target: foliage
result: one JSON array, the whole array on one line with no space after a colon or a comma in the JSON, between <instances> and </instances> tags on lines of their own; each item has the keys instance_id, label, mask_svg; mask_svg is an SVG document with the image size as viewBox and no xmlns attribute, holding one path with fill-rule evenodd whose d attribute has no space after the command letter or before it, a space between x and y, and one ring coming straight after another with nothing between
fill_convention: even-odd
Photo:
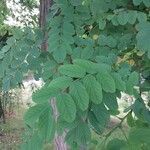
<instances>
[{"instance_id":1,"label":"foliage","mask_svg":"<svg viewBox=\"0 0 150 150\"><path fill-rule=\"evenodd\" d=\"M3 36L5 34L5 30L9 29L8 28L8 26L6 26L3 22L6 18L6 16L9 12L6 6L6 1L5 0L1 0L0 3L0 11L1 9L0 18L0 40L2 35ZM0 42L0 48L1 46L1 40Z\"/></svg>"},{"instance_id":2,"label":"foliage","mask_svg":"<svg viewBox=\"0 0 150 150\"><path fill-rule=\"evenodd\" d=\"M36 0L20 0L20 4L21 3L25 6L31 9L35 8L33 7L38 7L38 1Z\"/></svg>"},{"instance_id":3,"label":"foliage","mask_svg":"<svg viewBox=\"0 0 150 150\"><path fill-rule=\"evenodd\" d=\"M106 135L102 143L103 149L116 149L116 147L122 149L148 149L149 141L147 138L149 135L150 114L149 109L145 104L141 96L142 91L149 91L150 53L149 39L150 33L149 11L150 3L146 0L100 0L84 0L80 1L72 0L55 0L51 12L49 20L46 29L48 32L48 52L40 52L40 46L43 37L39 29L24 28L23 31L19 29L14 30L12 37L7 40L7 45L2 48L0 52L0 67L2 71L0 76L3 81L3 90L6 91L21 83L23 76L28 70L32 70L36 79L42 78L46 83L44 87L33 94L33 99L36 104L28 110L24 118L25 122L29 128L30 135L26 138L27 140L22 148L31 150L35 145L37 149L41 149L43 143L52 141L56 132L61 134L67 129L66 141L72 149L79 149L83 147L88 147L91 141L91 133L94 132L101 136L109 121L111 115L116 115L118 107L117 99L122 91L135 97L135 102L126 111L127 115L121 119L119 125ZM128 124L132 128L126 140L113 139L106 145L106 140L116 128L122 129L122 123L127 118ZM57 108L59 112L59 116L57 122L54 118L54 112L50 105L51 99L55 97L56 99Z\"/></svg>"}]
</instances>

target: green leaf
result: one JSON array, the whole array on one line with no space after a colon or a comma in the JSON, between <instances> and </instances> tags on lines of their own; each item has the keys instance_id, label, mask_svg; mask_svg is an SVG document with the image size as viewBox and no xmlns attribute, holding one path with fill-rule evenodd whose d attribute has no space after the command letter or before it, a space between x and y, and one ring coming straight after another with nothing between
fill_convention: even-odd
<instances>
[{"instance_id":1,"label":"green leaf","mask_svg":"<svg viewBox=\"0 0 150 150\"><path fill-rule=\"evenodd\" d=\"M65 48L63 47L61 47L53 51L53 56L55 60L59 63L63 63L66 57L66 55L67 53Z\"/></svg>"},{"instance_id":2,"label":"green leaf","mask_svg":"<svg viewBox=\"0 0 150 150\"><path fill-rule=\"evenodd\" d=\"M134 72L131 73L128 80L132 85L137 85L139 82L139 74L138 73L134 71Z\"/></svg>"},{"instance_id":3,"label":"green leaf","mask_svg":"<svg viewBox=\"0 0 150 150\"><path fill-rule=\"evenodd\" d=\"M147 122L149 125L150 123L150 111L149 110L145 108L143 112L143 116L146 123Z\"/></svg>"},{"instance_id":4,"label":"green leaf","mask_svg":"<svg viewBox=\"0 0 150 150\"><path fill-rule=\"evenodd\" d=\"M5 91L5 92L10 90L10 78L11 77L7 76L3 78L2 85L3 91Z\"/></svg>"},{"instance_id":5,"label":"green leaf","mask_svg":"<svg viewBox=\"0 0 150 150\"><path fill-rule=\"evenodd\" d=\"M37 132L34 132L36 133L32 133L34 134L24 142L21 146L21 150L31 150L36 149L37 150L41 150L43 146L43 139L39 136Z\"/></svg>"},{"instance_id":6,"label":"green leaf","mask_svg":"<svg viewBox=\"0 0 150 150\"><path fill-rule=\"evenodd\" d=\"M147 81L146 81L142 83L141 86L141 91L150 91L150 83Z\"/></svg>"},{"instance_id":7,"label":"green leaf","mask_svg":"<svg viewBox=\"0 0 150 150\"><path fill-rule=\"evenodd\" d=\"M50 101L50 99L54 97L58 92L57 90L53 88L49 88L48 86L46 86L42 87L39 91L38 89L35 93L32 94L32 100L36 103L44 103L48 101Z\"/></svg>"},{"instance_id":8,"label":"green leaf","mask_svg":"<svg viewBox=\"0 0 150 150\"><path fill-rule=\"evenodd\" d=\"M87 47L83 49L81 49L81 58L84 59L88 59L92 58L94 51L94 49L93 48L89 46L90 47Z\"/></svg>"},{"instance_id":9,"label":"green leaf","mask_svg":"<svg viewBox=\"0 0 150 150\"><path fill-rule=\"evenodd\" d=\"M126 92L131 95L133 95L133 90L135 89L133 89L135 85L137 85L139 82L139 74L136 72L132 72L129 77L127 82L126 83Z\"/></svg>"},{"instance_id":10,"label":"green leaf","mask_svg":"<svg viewBox=\"0 0 150 150\"><path fill-rule=\"evenodd\" d=\"M139 4L143 1L141 0L133 0L133 4L136 6L141 5Z\"/></svg>"},{"instance_id":11,"label":"green leaf","mask_svg":"<svg viewBox=\"0 0 150 150\"><path fill-rule=\"evenodd\" d=\"M83 78L85 75L86 74L85 69L84 69L78 65L72 64L74 65L70 64L68 64L60 66L58 70L61 74L66 75L70 77L79 78Z\"/></svg>"},{"instance_id":12,"label":"green leaf","mask_svg":"<svg viewBox=\"0 0 150 150\"><path fill-rule=\"evenodd\" d=\"M1 69L0 73L0 77L1 79L4 75L5 68L4 67L1 63L0 65L0 71Z\"/></svg>"},{"instance_id":13,"label":"green leaf","mask_svg":"<svg viewBox=\"0 0 150 150\"><path fill-rule=\"evenodd\" d=\"M143 0L143 4L144 3L146 7L150 7L150 1L148 0Z\"/></svg>"},{"instance_id":14,"label":"green leaf","mask_svg":"<svg viewBox=\"0 0 150 150\"><path fill-rule=\"evenodd\" d=\"M74 35L75 33L74 27L72 23L68 22L64 22L63 25L63 34L65 34ZM71 44L72 44L72 43L71 42Z\"/></svg>"},{"instance_id":15,"label":"green leaf","mask_svg":"<svg viewBox=\"0 0 150 150\"><path fill-rule=\"evenodd\" d=\"M0 59L3 59L4 58L4 54L1 50L0 52Z\"/></svg>"},{"instance_id":16,"label":"green leaf","mask_svg":"<svg viewBox=\"0 0 150 150\"><path fill-rule=\"evenodd\" d=\"M150 60L150 49L148 52L148 57Z\"/></svg>"},{"instance_id":17,"label":"green leaf","mask_svg":"<svg viewBox=\"0 0 150 150\"><path fill-rule=\"evenodd\" d=\"M86 89L82 83L78 81L74 82L73 83L70 87L70 93L72 97L77 104L77 105L80 109L84 111L88 108L89 104L89 96L86 90Z\"/></svg>"},{"instance_id":18,"label":"green leaf","mask_svg":"<svg viewBox=\"0 0 150 150\"><path fill-rule=\"evenodd\" d=\"M107 46L112 48L116 47L117 42L115 38L112 36L107 36L102 34L102 35L99 36L98 42L100 46Z\"/></svg>"},{"instance_id":19,"label":"green leaf","mask_svg":"<svg viewBox=\"0 0 150 150\"><path fill-rule=\"evenodd\" d=\"M99 29L102 30L104 29L106 25L106 21L103 19L99 19Z\"/></svg>"},{"instance_id":20,"label":"green leaf","mask_svg":"<svg viewBox=\"0 0 150 150\"><path fill-rule=\"evenodd\" d=\"M12 45L16 43L16 40L13 36L9 38L8 38L7 42L8 46L11 46L9 47L14 46Z\"/></svg>"},{"instance_id":21,"label":"green leaf","mask_svg":"<svg viewBox=\"0 0 150 150\"><path fill-rule=\"evenodd\" d=\"M72 50L72 56L71 56L73 60L79 58L81 58L81 50L83 50L79 47L75 48Z\"/></svg>"},{"instance_id":22,"label":"green leaf","mask_svg":"<svg viewBox=\"0 0 150 150\"><path fill-rule=\"evenodd\" d=\"M39 118L38 127L38 128L41 138L45 140L46 141L51 142L49 141L53 140L55 133L55 126L54 119L52 115L53 114L51 108L52 107L47 107L47 109L45 109L42 113Z\"/></svg>"},{"instance_id":23,"label":"green leaf","mask_svg":"<svg viewBox=\"0 0 150 150\"><path fill-rule=\"evenodd\" d=\"M81 147L81 145L86 146L88 142L89 142L91 138L91 134L90 129L86 123L82 122L80 123L79 123L77 127L71 130L67 133L66 138L67 143L71 145L75 142Z\"/></svg>"},{"instance_id":24,"label":"green leaf","mask_svg":"<svg viewBox=\"0 0 150 150\"><path fill-rule=\"evenodd\" d=\"M127 82L126 85L126 93L130 95L134 95L133 85L129 82Z\"/></svg>"},{"instance_id":25,"label":"green leaf","mask_svg":"<svg viewBox=\"0 0 150 150\"><path fill-rule=\"evenodd\" d=\"M109 71L111 70L110 66L106 64L102 63L98 64L99 63L94 63L90 61L81 59L76 59L72 61L74 62L73 63L78 65L82 67L84 69L85 69L87 73L89 73L93 74L98 72Z\"/></svg>"},{"instance_id":26,"label":"green leaf","mask_svg":"<svg viewBox=\"0 0 150 150\"><path fill-rule=\"evenodd\" d=\"M94 16L97 16L102 14L103 13L108 11L109 7L109 1L107 4L107 2L103 0L99 1L95 0L93 2L92 0L91 9L91 10Z\"/></svg>"},{"instance_id":27,"label":"green leaf","mask_svg":"<svg viewBox=\"0 0 150 150\"><path fill-rule=\"evenodd\" d=\"M127 117L127 123L130 127L134 127L136 125L135 122L134 117L133 119L132 113L129 113Z\"/></svg>"},{"instance_id":28,"label":"green leaf","mask_svg":"<svg viewBox=\"0 0 150 150\"><path fill-rule=\"evenodd\" d=\"M150 51L150 43L149 45L150 41L150 23L149 26L146 27L146 29L143 23L143 28L141 28L136 37L137 41L137 48L140 50L146 51L144 52Z\"/></svg>"},{"instance_id":29,"label":"green leaf","mask_svg":"<svg viewBox=\"0 0 150 150\"><path fill-rule=\"evenodd\" d=\"M148 128L132 128L129 134L129 140L130 142L134 148L140 148L145 145L145 149L149 149L150 139L149 141L150 133L150 129Z\"/></svg>"},{"instance_id":30,"label":"green leaf","mask_svg":"<svg viewBox=\"0 0 150 150\"><path fill-rule=\"evenodd\" d=\"M82 0L70 0L71 4L74 6L78 6L82 4Z\"/></svg>"},{"instance_id":31,"label":"green leaf","mask_svg":"<svg viewBox=\"0 0 150 150\"><path fill-rule=\"evenodd\" d=\"M114 112L118 110L118 106L117 97L115 93L107 93L103 92L103 101L105 105L109 108L109 110Z\"/></svg>"},{"instance_id":32,"label":"green leaf","mask_svg":"<svg viewBox=\"0 0 150 150\"><path fill-rule=\"evenodd\" d=\"M16 70L15 76L18 83L21 83L23 79L23 73L18 70L17 72Z\"/></svg>"},{"instance_id":33,"label":"green leaf","mask_svg":"<svg viewBox=\"0 0 150 150\"><path fill-rule=\"evenodd\" d=\"M69 77L63 76L62 77L58 77L58 78L52 80L49 85L48 88L50 88L54 90L54 89L57 90L62 90L68 87L69 87L73 80Z\"/></svg>"},{"instance_id":34,"label":"green leaf","mask_svg":"<svg viewBox=\"0 0 150 150\"><path fill-rule=\"evenodd\" d=\"M87 75L84 79L84 81L83 81L89 95L91 101L95 103L96 104L100 104L102 101L103 97L102 92L102 88L100 84L98 84L100 83L96 81L95 77L91 75Z\"/></svg>"},{"instance_id":35,"label":"green leaf","mask_svg":"<svg viewBox=\"0 0 150 150\"><path fill-rule=\"evenodd\" d=\"M97 79L102 86L103 90L106 92L114 93L116 90L115 82L111 75L109 73L105 72L102 72L97 74Z\"/></svg>"},{"instance_id":36,"label":"green leaf","mask_svg":"<svg viewBox=\"0 0 150 150\"><path fill-rule=\"evenodd\" d=\"M118 26L119 24L118 19L116 15L113 15L110 17L111 19L108 18L108 20L112 20L111 21L114 26Z\"/></svg>"},{"instance_id":37,"label":"green leaf","mask_svg":"<svg viewBox=\"0 0 150 150\"><path fill-rule=\"evenodd\" d=\"M121 139L114 138L114 139L110 141L107 145L107 148L105 149L110 150L119 150L123 149L126 145L126 142L123 140L119 140Z\"/></svg>"},{"instance_id":38,"label":"green leaf","mask_svg":"<svg viewBox=\"0 0 150 150\"><path fill-rule=\"evenodd\" d=\"M79 122L78 118L77 120L76 118L73 122L69 123L65 121L62 117L63 116L59 116L57 122L57 132L60 136L63 132L64 134L64 129L65 129L69 130L74 128L77 127L77 126Z\"/></svg>"},{"instance_id":39,"label":"green leaf","mask_svg":"<svg viewBox=\"0 0 150 150\"><path fill-rule=\"evenodd\" d=\"M122 12L121 11L117 17L118 21L120 25L124 25L127 24L128 20L128 16L127 12L123 12L125 11Z\"/></svg>"},{"instance_id":40,"label":"green leaf","mask_svg":"<svg viewBox=\"0 0 150 150\"><path fill-rule=\"evenodd\" d=\"M124 82L119 74L120 73L113 73L112 76L115 82L116 88L117 89L121 91L125 91L126 90L126 86L125 82Z\"/></svg>"},{"instance_id":41,"label":"green leaf","mask_svg":"<svg viewBox=\"0 0 150 150\"><path fill-rule=\"evenodd\" d=\"M136 22L137 16L137 11L129 11L128 14L128 21L130 24L134 24Z\"/></svg>"},{"instance_id":42,"label":"green leaf","mask_svg":"<svg viewBox=\"0 0 150 150\"><path fill-rule=\"evenodd\" d=\"M10 50L10 46L9 45L7 45L5 46L0 50L4 53L5 53Z\"/></svg>"},{"instance_id":43,"label":"green leaf","mask_svg":"<svg viewBox=\"0 0 150 150\"><path fill-rule=\"evenodd\" d=\"M138 117L139 120L140 118L143 122L143 113L145 109L145 106L143 102L142 101L144 100L140 99L136 99L136 100L133 105L132 108L134 113L136 117Z\"/></svg>"},{"instance_id":44,"label":"green leaf","mask_svg":"<svg viewBox=\"0 0 150 150\"><path fill-rule=\"evenodd\" d=\"M103 131L103 127L101 127L101 126L95 115L91 110L88 115L89 121L92 126L94 131L99 134L101 134Z\"/></svg>"},{"instance_id":45,"label":"green leaf","mask_svg":"<svg viewBox=\"0 0 150 150\"><path fill-rule=\"evenodd\" d=\"M148 18L147 19L147 14L143 12L138 12L138 16L137 17L139 22L142 23L146 22Z\"/></svg>"},{"instance_id":46,"label":"green leaf","mask_svg":"<svg viewBox=\"0 0 150 150\"><path fill-rule=\"evenodd\" d=\"M90 110L92 110L96 118L99 123L99 128L100 126L101 131L105 129L110 119L110 115L108 111L104 105L105 104L101 104L97 105L93 104L91 108L93 108Z\"/></svg>"},{"instance_id":47,"label":"green leaf","mask_svg":"<svg viewBox=\"0 0 150 150\"><path fill-rule=\"evenodd\" d=\"M42 104L38 104L34 106L29 108L27 112L26 112L24 117L25 123L31 126L33 126L34 125L37 120L38 122L38 120L40 116L45 110L50 109L50 105L48 103L44 103Z\"/></svg>"},{"instance_id":48,"label":"green leaf","mask_svg":"<svg viewBox=\"0 0 150 150\"><path fill-rule=\"evenodd\" d=\"M68 77L62 76L64 77L59 77L51 81L49 85L46 85L39 90L34 93L33 92L32 99L33 101L37 103L44 103L44 102L49 100L58 94L58 92L68 87L70 87L68 86L72 83L72 79Z\"/></svg>"},{"instance_id":49,"label":"green leaf","mask_svg":"<svg viewBox=\"0 0 150 150\"><path fill-rule=\"evenodd\" d=\"M72 98L69 94L61 94L56 97L57 101L57 106L60 114L65 121L69 122L73 122L75 120L76 114L76 106Z\"/></svg>"}]
</instances>

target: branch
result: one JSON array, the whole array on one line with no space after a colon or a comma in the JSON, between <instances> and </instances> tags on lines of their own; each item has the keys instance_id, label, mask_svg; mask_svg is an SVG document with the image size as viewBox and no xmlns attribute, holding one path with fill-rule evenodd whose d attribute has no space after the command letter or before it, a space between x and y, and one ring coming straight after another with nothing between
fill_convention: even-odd
<instances>
[{"instance_id":1,"label":"branch","mask_svg":"<svg viewBox=\"0 0 150 150\"><path fill-rule=\"evenodd\" d=\"M106 141L115 130L119 128L121 129L122 128L122 124L127 117L131 112L130 110L123 118L119 118L121 119L120 123L113 128L110 132L105 135L105 137L104 144Z\"/></svg>"}]
</instances>

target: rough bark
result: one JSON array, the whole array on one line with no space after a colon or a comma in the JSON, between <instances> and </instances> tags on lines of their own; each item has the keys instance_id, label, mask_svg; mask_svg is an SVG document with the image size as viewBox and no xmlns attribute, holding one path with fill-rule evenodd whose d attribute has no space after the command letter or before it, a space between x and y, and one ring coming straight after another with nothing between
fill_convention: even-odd
<instances>
[{"instance_id":1,"label":"rough bark","mask_svg":"<svg viewBox=\"0 0 150 150\"><path fill-rule=\"evenodd\" d=\"M2 117L3 121L4 125L6 123L5 119L5 115L2 103L1 98L0 101L0 120Z\"/></svg>"},{"instance_id":2,"label":"rough bark","mask_svg":"<svg viewBox=\"0 0 150 150\"><path fill-rule=\"evenodd\" d=\"M40 0L40 13L39 24L42 29L45 27L46 23L46 18L49 12L49 10L52 4L52 0Z\"/></svg>"},{"instance_id":3,"label":"rough bark","mask_svg":"<svg viewBox=\"0 0 150 150\"><path fill-rule=\"evenodd\" d=\"M46 18L49 12L51 6L53 2L52 0L40 0L40 11L39 9L40 13L39 20L39 25L42 31L43 31L43 36L44 34L43 38L43 42L41 46L41 48L43 51L47 51L48 47L47 39L48 37L46 30Z\"/></svg>"},{"instance_id":4,"label":"rough bark","mask_svg":"<svg viewBox=\"0 0 150 150\"><path fill-rule=\"evenodd\" d=\"M40 12L39 25L41 29L43 32L44 37L43 42L41 46L41 48L43 51L47 51L48 47L48 45L47 41L48 37L46 29L46 21L47 23L46 19L49 12L50 8L52 5L53 1L51 0L40 0ZM57 133L56 133L54 141L55 147L56 150L67 150L67 146L64 140L65 138L65 133L61 136L57 135ZM58 115L59 115L57 110L56 103L55 99L51 99L53 100L49 100L51 101L51 105L53 109L53 113L55 121L57 122Z\"/></svg>"},{"instance_id":5,"label":"rough bark","mask_svg":"<svg viewBox=\"0 0 150 150\"><path fill-rule=\"evenodd\" d=\"M59 136L59 134L58 136L56 132L56 136L54 141L55 143L55 146L56 150L67 150L67 146L64 140L65 138L66 133L64 131L63 135ZM53 111L54 118L57 123L57 119L59 115L56 105L56 100L54 97L51 101L51 104Z\"/></svg>"}]
</instances>

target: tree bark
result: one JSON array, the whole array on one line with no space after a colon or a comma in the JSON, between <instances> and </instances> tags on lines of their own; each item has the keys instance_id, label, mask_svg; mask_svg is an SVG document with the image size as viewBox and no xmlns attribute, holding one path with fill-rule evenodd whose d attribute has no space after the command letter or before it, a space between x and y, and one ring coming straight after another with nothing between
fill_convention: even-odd
<instances>
[{"instance_id":1,"label":"tree bark","mask_svg":"<svg viewBox=\"0 0 150 150\"><path fill-rule=\"evenodd\" d=\"M46 21L47 23L46 19L49 12L51 5L52 7L53 0L40 0L40 12L39 25L41 29L43 32L44 37L43 42L41 46L41 50L46 51L47 51L48 47L48 43L47 42L48 38L48 34L47 34L48 32L46 30ZM67 150L67 146L64 140L65 138L65 133L61 136L57 135L57 133L56 133L54 141L55 147L56 150ZM51 100L49 101L51 101L51 105L53 109L53 113L55 121L57 122L57 119L59 115L58 112L56 105L56 100L55 98Z\"/></svg>"},{"instance_id":2,"label":"tree bark","mask_svg":"<svg viewBox=\"0 0 150 150\"><path fill-rule=\"evenodd\" d=\"M39 21L39 25L41 29L43 32L44 38L43 36L43 41L41 47L41 48L43 51L47 51L48 47L47 38L48 40L48 35L46 31L46 21L47 23L46 18L49 12L50 8L52 5L53 1L51 0L40 0L40 6L39 10L40 12Z\"/></svg>"},{"instance_id":3,"label":"tree bark","mask_svg":"<svg viewBox=\"0 0 150 150\"><path fill-rule=\"evenodd\" d=\"M49 10L52 4L52 0L40 0L40 13L39 24L42 29L43 29L44 26L45 28L46 22L46 18L49 12Z\"/></svg>"},{"instance_id":4,"label":"tree bark","mask_svg":"<svg viewBox=\"0 0 150 150\"><path fill-rule=\"evenodd\" d=\"M54 141L56 150L67 150L67 146L65 142L65 138L66 134L64 131L63 135L60 136L59 134L58 136L56 132L55 140ZM56 105L56 100L54 97L51 101L51 104L53 111L54 118L57 123L57 119L59 115Z\"/></svg>"},{"instance_id":5,"label":"tree bark","mask_svg":"<svg viewBox=\"0 0 150 150\"><path fill-rule=\"evenodd\" d=\"M5 114L2 103L1 98L0 101L0 120L2 117L3 121L4 125L6 122L5 118Z\"/></svg>"}]
</instances>

